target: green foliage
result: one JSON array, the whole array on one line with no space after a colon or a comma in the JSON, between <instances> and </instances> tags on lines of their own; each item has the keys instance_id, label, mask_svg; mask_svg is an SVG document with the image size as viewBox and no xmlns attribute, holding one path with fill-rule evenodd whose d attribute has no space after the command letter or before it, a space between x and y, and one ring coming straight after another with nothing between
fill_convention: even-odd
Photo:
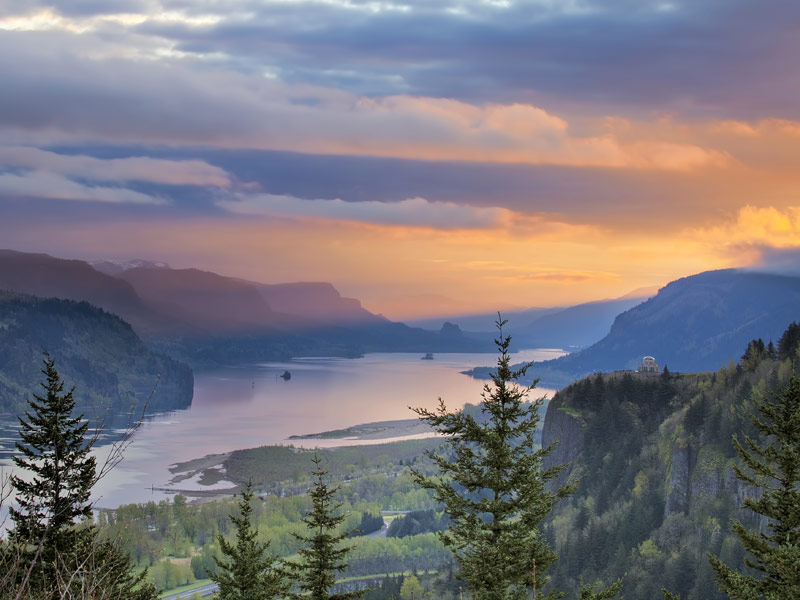
<instances>
[{"instance_id":1,"label":"green foliage","mask_svg":"<svg viewBox=\"0 0 800 600\"><path fill-rule=\"evenodd\" d=\"M344 571L348 565L345 558L351 549L343 543L350 534L339 530L345 516L339 513L342 505L333 500L338 488L329 486L326 482L327 471L321 466L321 459L316 454L312 460L315 466L313 474L316 481L309 493L313 508L303 520L309 533L294 536L304 544L299 550L300 562L287 561L284 566L287 576L298 588L299 592L289 593L290 597L295 599L308 598L312 600L346 600L362 596L364 590L334 593L330 592L335 582L335 573Z\"/></svg>"},{"instance_id":2,"label":"green foliage","mask_svg":"<svg viewBox=\"0 0 800 600\"><path fill-rule=\"evenodd\" d=\"M388 466L392 465L392 471L399 471L401 465L420 462L424 451L438 447L442 441L435 439L424 439L371 445L342 447L334 449L308 450L291 446L268 446L234 451L225 463L226 475L231 481L242 484L251 479L261 489L269 487L281 482L290 487L289 482L307 481L308 474L307 469L309 457L315 453L324 459L331 476L341 481L352 478L355 466L361 478L373 472L385 478ZM409 478L409 491L413 486Z\"/></svg>"},{"instance_id":3,"label":"green foliage","mask_svg":"<svg viewBox=\"0 0 800 600\"><path fill-rule=\"evenodd\" d=\"M364 535L379 531L384 527L384 518L379 514L375 515L368 512L364 512L360 522L356 528L352 535Z\"/></svg>"},{"instance_id":4,"label":"green foliage","mask_svg":"<svg viewBox=\"0 0 800 600\"><path fill-rule=\"evenodd\" d=\"M798 351L800 351L800 323L794 322L789 325L779 341L778 346L778 360L784 360L789 359L793 361L799 360Z\"/></svg>"},{"instance_id":5,"label":"green foliage","mask_svg":"<svg viewBox=\"0 0 800 600\"><path fill-rule=\"evenodd\" d=\"M587 584L581 585L579 593L579 600L612 600L618 597L618 595L622 587L622 580L619 579L612 584L606 587L602 587L598 590L594 589L599 585L603 585L598 583L592 584Z\"/></svg>"},{"instance_id":6,"label":"green foliage","mask_svg":"<svg viewBox=\"0 0 800 600\"><path fill-rule=\"evenodd\" d=\"M387 531L387 536L392 537L404 537L429 532L437 532L445 530L449 524L449 518L445 515L437 515L432 509L421 511L413 511L408 513L393 520Z\"/></svg>"},{"instance_id":7,"label":"green foliage","mask_svg":"<svg viewBox=\"0 0 800 600\"><path fill-rule=\"evenodd\" d=\"M195 579L202 579L208 577L210 573L215 573L217 561L214 558L222 558L216 556L213 546L208 546L204 546L200 552L191 558L190 563L190 568ZM160 586L166 589L171 589L165 586Z\"/></svg>"},{"instance_id":8,"label":"green foliage","mask_svg":"<svg viewBox=\"0 0 800 600\"><path fill-rule=\"evenodd\" d=\"M237 510L235 501L227 500L198 504L165 501L121 506L115 511L101 512L98 518L103 532L109 537L120 540L139 566L151 565L151 577L162 588L163 556L191 556L190 568L197 579L206 577L206 569L215 569L214 555L221 559L218 546L214 543L219 533L231 540L230 515ZM418 488L407 473L408 467L389 462L384 469L393 475L373 473L372 466L342 465L342 471L349 473L350 480L341 482L342 514L346 516L343 529L358 527L364 515L376 515L383 509L406 510L420 506L420 495L424 500L423 506L433 503L428 493ZM400 538L372 537L363 536L348 540L352 547L345 577L373 575L425 569L447 564L452 556L433 533ZM270 548L276 556L287 557L297 553L302 544L294 535L307 532L301 518L312 509L306 485L297 487L296 495L282 498L267 494L253 501L252 527L259 529L258 540L270 543ZM307 461L309 454L301 454Z\"/></svg>"},{"instance_id":9,"label":"green foliage","mask_svg":"<svg viewBox=\"0 0 800 600\"><path fill-rule=\"evenodd\" d=\"M188 406L193 394L193 374L187 366L150 351L127 322L87 303L52 298L44 299L0 291L0 412L19 413L26 409L25 399L38 390L40 356L44 348L49 349L63 377L77 386L74 397L78 409L90 407L108 409L107 421L119 413L129 415L133 407L141 407L158 380L158 393L151 398L148 407L153 410L171 410Z\"/></svg>"},{"instance_id":10,"label":"green foliage","mask_svg":"<svg viewBox=\"0 0 800 600\"><path fill-rule=\"evenodd\" d=\"M78 571L78 561L82 561L81 566L82 576L78 578L79 584L72 586L81 589L85 596L79 596L76 592L76 597L97 598L106 598L110 600L155 600L158 596L157 588L150 583L147 570L135 571L130 557L115 540L102 539L94 528L90 546L78 550L74 573Z\"/></svg>"},{"instance_id":11,"label":"green foliage","mask_svg":"<svg viewBox=\"0 0 800 600\"><path fill-rule=\"evenodd\" d=\"M257 541L258 530L252 525L253 501L252 483L248 483L243 492L239 504L239 516L231 516L231 520L236 530L236 545L229 543L222 535L218 535L218 541L223 558L214 558L218 568L213 572L209 572L209 577L219 585L219 596L221 600L268 600L279 595L283 589L283 585L280 572L271 566L275 558L267 554L269 544Z\"/></svg>"},{"instance_id":12,"label":"green foliage","mask_svg":"<svg viewBox=\"0 0 800 600\"><path fill-rule=\"evenodd\" d=\"M411 570L420 570L439 567L452 561L452 555L435 533L427 533L403 538L387 538L383 537L367 538L360 538L354 543L348 556L350 566L347 572L347 576L360 576L374 574L396 573Z\"/></svg>"},{"instance_id":13,"label":"green foliage","mask_svg":"<svg viewBox=\"0 0 800 600\"><path fill-rule=\"evenodd\" d=\"M21 455L12 457L16 466L32 474L30 480L14 475L10 481L17 495L18 508L11 507L9 511L14 527L11 535L12 543L29 546L30 559L34 556L43 569L76 546L87 530L74 527L77 521L91 518L89 498L95 477L96 466L95 459L90 454L90 445L84 441L89 426L82 416L72 417L75 406L72 389L67 392L50 356L45 353L43 372L46 382L40 383L45 395L34 395L30 403L30 412L19 418L21 442L15 444Z\"/></svg>"},{"instance_id":14,"label":"green foliage","mask_svg":"<svg viewBox=\"0 0 800 600\"><path fill-rule=\"evenodd\" d=\"M161 589L173 589L182 586L194 583L198 578L190 566L167 559L157 564L149 569L149 575L156 586ZM207 577L206 573L202 573L200 579Z\"/></svg>"},{"instance_id":15,"label":"green foliage","mask_svg":"<svg viewBox=\"0 0 800 600\"><path fill-rule=\"evenodd\" d=\"M503 321L497 321L500 336L496 342L499 350L497 369L492 375L493 386L485 385L481 410L485 418L480 421L464 411L450 413L441 399L438 411L414 409L421 419L448 438L447 450L429 454L440 472L436 477L415 472L419 484L432 491L436 500L442 503L453 524L441 534L442 540L454 553L460 565L460 575L467 583L473 598L491 600L523 597L531 576L532 565L536 564L536 583L539 588L547 581L543 574L557 558L540 533L540 525L556 503L572 491L571 486L564 486L551 493L545 486L562 471L560 466L544 470L541 463L553 448L535 449L534 435L540 420L538 412L542 400L531 403L524 402L531 388L518 387L516 380L525 375L526 367L511 371L509 352L510 338L502 336Z\"/></svg>"},{"instance_id":16,"label":"green foliage","mask_svg":"<svg viewBox=\"0 0 800 600\"><path fill-rule=\"evenodd\" d=\"M37 395L29 402L30 412L19 418L21 442L16 443L21 455L13 457L16 466L32 474L28 479L13 475L9 480L17 495L18 507L11 507L9 511L14 528L9 532L9 543L2 548L3 577L0 581L14 598L106 598L110 600L154 600L158 595L156 589L146 581L147 573L134 574L130 556L113 540L103 538L90 522L92 513L89 498L96 476L95 458L90 455L91 441L85 441L88 425L81 416L72 417L75 406L72 389L67 392L50 356L45 352L43 373L45 380L40 386L46 391L43 396Z\"/></svg>"},{"instance_id":17,"label":"green foliage","mask_svg":"<svg viewBox=\"0 0 800 600\"><path fill-rule=\"evenodd\" d=\"M404 578L400 591L400 600L414 600L415 594L418 599L423 591L422 585L421 586L417 577L413 575Z\"/></svg>"},{"instance_id":18,"label":"green foliage","mask_svg":"<svg viewBox=\"0 0 800 600\"><path fill-rule=\"evenodd\" d=\"M752 495L745 484L734 477L735 451L730 442L732 436L748 437L763 445L766 437L751 423L754 400L786 387L792 373L791 361L773 356L769 347L755 340L741 361L713 373L671 374L668 380L611 373L595 375L566 387L551 400L544 432L544 441L561 438L561 447L570 449L558 459L571 462L571 475L580 479L579 488L570 503L557 507L543 529L561 558L552 569L551 589L575 589L580 581L611 580L625 575L621 592L628 598L655 598L663 586L685 600L720 600L725 596L717 589L706 557L709 552L737 571L748 572L742 547L735 536L725 531L732 517L753 531L766 523L751 511L739 509L737 498Z\"/></svg>"},{"instance_id":19,"label":"green foliage","mask_svg":"<svg viewBox=\"0 0 800 600\"><path fill-rule=\"evenodd\" d=\"M737 520L732 521L732 528L748 555L744 563L756 572L735 570L714 556L709 557L718 585L730 598L741 599L768 598L772 600L788 600L800 597L800 376L794 375L781 392L767 398L754 400L758 415L753 415L753 423L764 441L760 443L746 435L744 445L734 438L733 445L745 468L734 466L737 478L762 492L759 497L745 497L744 506L751 511L766 518L769 531L751 530Z\"/></svg>"}]
</instances>

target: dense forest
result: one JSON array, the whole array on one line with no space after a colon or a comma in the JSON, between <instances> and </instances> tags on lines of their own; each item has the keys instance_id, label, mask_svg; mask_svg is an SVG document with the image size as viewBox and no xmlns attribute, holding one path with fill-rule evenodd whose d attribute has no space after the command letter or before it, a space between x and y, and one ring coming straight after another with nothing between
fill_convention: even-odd
<instances>
[{"instance_id":1,"label":"dense forest","mask_svg":"<svg viewBox=\"0 0 800 600\"><path fill-rule=\"evenodd\" d=\"M711 600L722 597L715 586L706 556L708 552L737 568L743 567L744 553L728 524L732 517L755 529L766 526L749 511L740 510L743 500L755 493L735 478L732 466L738 461L731 442L732 436L760 438L751 421L754 397L768 397L784 386L799 364L800 326L792 323L776 345L758 340L750 342L740 360L716 372L675 375L667 370L654 377L632 373L600 374L578 381L555 395L548 408L543 434L544 444L559 441L551 461L571 465L562 477L571 476L580 483L576 494L553 512L544 532L559 555L551 585L560 589L581 579L609 581L623 576L623 594L630 598L656 598L663 586L689 600Z\"/></svg>"},{"instance_id":2,"label":"dense forest","mask_svg":"<svg viewBox=\"0 0 800 600\"><path fill-rule=\"evenodd\" d=\"M158 389L149 402L150 410L169 410L188 407L193 396L193 374L189 367L170 358L151 352L128 324L118 317L86 303L52 298L46 299L0 291L0 412L17 413L27 408L27 401L39 388L42 351L47 350L56 362L63 377L74 384L77 409L89 415L112 416L129 413L135 407L142 405L157 384Z\"/></svg>"}]
</instances>

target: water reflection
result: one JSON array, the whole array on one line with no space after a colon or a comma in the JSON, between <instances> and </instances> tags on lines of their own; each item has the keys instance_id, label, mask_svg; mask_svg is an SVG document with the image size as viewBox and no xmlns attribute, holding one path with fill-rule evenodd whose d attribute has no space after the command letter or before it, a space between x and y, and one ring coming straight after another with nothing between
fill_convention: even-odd
<instances>
[{"instance_id":1,"label":"water reflection","mask_svg":"<svg viewBox=\"0 0 800 600\"><path fill-rule=\"evenodd\" d=\"M127 451L124 459L96 488L96 500L101 507L112 507L123 503L162 499L164 495L151 489L165 486L171 478L169 467L175 463L243 448L280 443L311 446L343 445L341 440L288 440L289 436L344 428L361 423L413 418L408 406L436 407L439 396L452 408L478 402L484 382L462 375L462 370L493 363L496 357L489 354L436 354L433 360L420 360L420 354L381 353L367 355L360 359L316 358L226 368L195 375L194 399L188 409L146 416ZM7 421L0 426L0 465L9 465L17 425ZM103 460L111 442L119 440L128 422L110 421L96 452L99 460ZM514 355L514 361L550 359L563 354L556 350L528 350ZM287 382L279 376L288 369L292 378Z\"/></svg>"}]
</instances>

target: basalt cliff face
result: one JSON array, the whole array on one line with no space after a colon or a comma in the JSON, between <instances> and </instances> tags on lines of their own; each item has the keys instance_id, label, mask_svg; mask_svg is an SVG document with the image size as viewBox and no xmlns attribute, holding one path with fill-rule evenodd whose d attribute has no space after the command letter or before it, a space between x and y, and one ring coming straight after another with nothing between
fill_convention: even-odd
<instances>
[{"instance_id":1,"label":"basalt cliff face","mask_svg":"<svg viewBox=\"0 0 800 600\"><path fill-rule=\"evenodd\" d=\"M675 395L670 403L662 408L663 420L652 431L638 419L631 424L632 405L642 398L658 394L665 382L632 375L599 374L575 384L558 393L549 404L542 432L542 445L553 447L545 462L545 468L562 465L563 469L550 485L553 490L572 480L580 482L581 489L588 489L598 480L608 480L608 475L620 469L613 461L622 461L629 467L648 456L650 466L656 469L664 517L678 513L687 514L707 509L709 504L721 499L739 507L746 497L754 497L755 491L737 480L733 469L734 455L728 440L720 439L720 434L700 429L688 433L685 423L688 407L682 403L697 390L698 385L708 385L717 375L698 376L693 374L675 375L669 385ZM603 380L609 397L615 394L623 380L637 394L625 401L606 399L601 407L585 406L580 410L574 408L577 389ZM625 412L625 417L608 419L609 410L602 416L602 408L612 406L613 410ZM615 448L628 448L632 452L626 455ZM618 427L623 421L632 427Z\"/></svg>"},{"instance_id":2,"label":"basalt cliff face","mask_svg":"<svg viewBox=\"0 0 800 600\"><path fill-rule=\"evenodd\" d=\"M607 582L628 573L624 585L625 597L658 597L659 589L649 589L652 581L664 581L663 572L673 573L674 587L685 598L718 598L710 573L705 567L705 554L710 552L734 565L742 564L743 554L728 525L731 519L741 520L747 527L767 527L766 521L742 507L745 498L757 498L759 491L737 479L733 467L739 460L731 444L731 436L760 438L750 419L754 411L753 399L778 392L800 363L796 336L787 330L777 350L752 342L739 363L715 372L651 375L623 372L599 374L578 381L557 393L549 403L542 432L543 447L554 445L543 466L566 466L550 484L551 491L571 480L577 483L577 492L555 509L544 531L560 556L554 575L555 587L567 587L579 581L600 578ZM677 557L694 565L687 573Z\"/></svg>"}]
</instances>

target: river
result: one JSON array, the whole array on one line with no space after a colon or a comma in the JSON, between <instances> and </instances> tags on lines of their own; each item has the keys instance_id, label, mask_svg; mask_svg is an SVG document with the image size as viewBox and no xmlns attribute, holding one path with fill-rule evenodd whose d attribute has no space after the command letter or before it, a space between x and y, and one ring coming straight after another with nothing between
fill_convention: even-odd
<instances>
[{"instance_id":1,"label":"river","mask_svg":"<svg viewBox=\"0 0 800 600\"><path fill-rule=\"evenodd\" d=\"M359 443L339 440L288 440L289 436L345 428L353 425L377 421L413 418L409 406L435 408L440 396L451 409L478 402L484 383L460 372L473 367L494 364L495 354L436 354L433 360L420 360L420 354L374 353L359 359L312 358L225 368L195 374L194 400L188 409L149 416L135 434L120 463L94 487L94 500L99 507L112 508L125 503L164 499L168 494L150 489L167 485L172 476L169 469L172 464L212 454L269 444L289 444L312 446L328 446ZM512 356L513 362L545 360L563 355L560 350L522 350ZM7 448L14 443L7 425L1 442ZM0 460L0 465L8 474L11 463L7 452ZM537 389L533 397L552 396L553 390ZM96 449L100 461L106 455L109 445ZM180 487L201 489L195 482L183 481ZM292 378L286 381L279 376L288 369Z\"/></svg>"}]
</instances>

